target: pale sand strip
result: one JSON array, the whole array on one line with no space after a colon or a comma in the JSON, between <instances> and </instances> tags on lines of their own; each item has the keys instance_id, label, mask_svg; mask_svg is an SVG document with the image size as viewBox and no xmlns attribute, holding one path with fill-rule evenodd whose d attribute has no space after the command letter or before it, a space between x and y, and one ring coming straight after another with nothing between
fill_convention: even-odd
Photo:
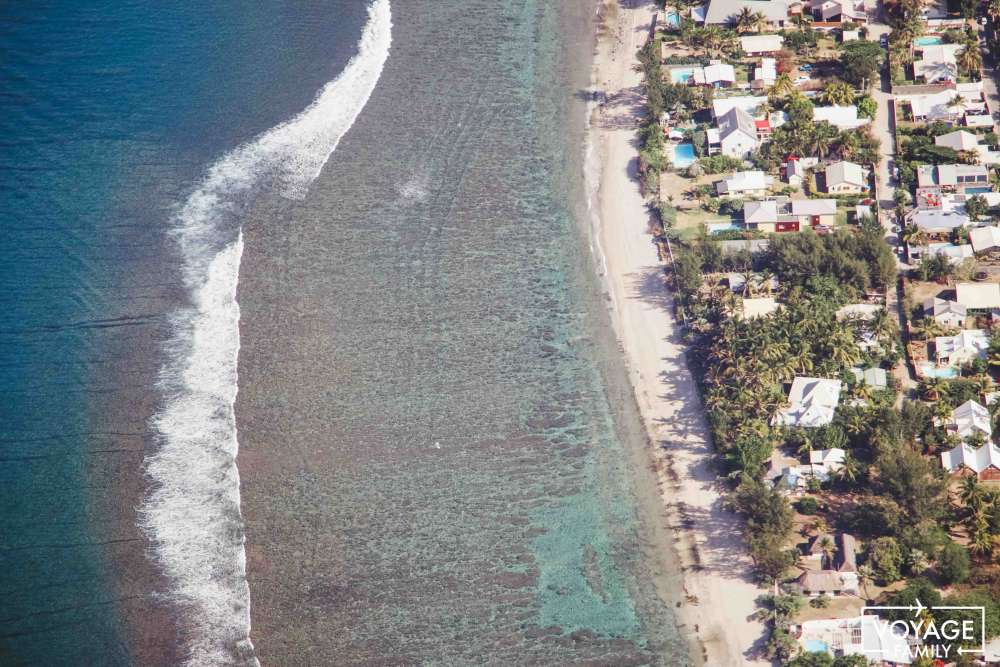
<instances>
[{"instance_id":1,"label":"pale sand strip","mask_svg":"<svg viewBox=\"0 0 1000 667\"><path fill-rule=\"evenodd\" d=\"M720 490L710 463L712 452L696 385L688 369L672 315L672 300L662 280L662 264L649 233L650 218L636 182L636 116L641 113L640 75L634 71L636 49L645 41L655 6L639 0L622 0L622 6L610 13L605 34L599 41L593 82L595 89L605 91L609 99L603 109L596 109L591 121L591 169L600 173L596 205L601 216L596 232L597 250L611 298L613 322L626 355L629 372L654 450L660 488L677 544L678 557L685 568L684 583L688 598L679 611L688 631L697 626L707 665L771 664L747 657L764 636L764 625L748 618L755 610L754 600L762 591L753 583L737 517L723 510Z\"/></svg>"}]
</instances>

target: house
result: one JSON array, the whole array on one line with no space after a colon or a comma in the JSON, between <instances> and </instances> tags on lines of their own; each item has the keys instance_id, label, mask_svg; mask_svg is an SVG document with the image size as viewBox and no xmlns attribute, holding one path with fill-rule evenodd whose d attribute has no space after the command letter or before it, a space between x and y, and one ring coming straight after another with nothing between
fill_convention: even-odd
<instances>
[{"instance_id":1,"label":"house","mask_svg":"<svg viewBox=\"0 0 1000 667\"><path fill-rule=\"evenodd\" d=\"M756 114L761 106L769 101L766 96L735 96L733 97L723 97L714 99L712 103L713 117L718 120L724 115L732 109L737 107L742 109L752 116Z\"/></svg>"},{"instance_id":2,"label":"house","mask_svg":"<svg viewBox=\"0 0 1000 667\"><path fill-rule=\"evenodd\" d=\"M858 108L855 106L816 106L814 109L813 121L817 123L821 121L825 121L841 130L853 129L871 123L871 119L858 116Z\"/></svg>"},{"instance_id":3,"label":"house","mask_svg":"<svg viewBox=\"0 0 1000 667\"><path fill-rule=\"evenodd\" d=\"M753 77L751 84L751 89L764 89L769 88L774 85L777 77L776 59L768 57L763 57L758 65L754 67Z\"/></svg>"},{"instance_id":4,"label":"house","mask_svg":"<svg viewBox=\"0 0 1000 667\"><path fill-rule=\"evenodd\" d=\"M810 561L818 561L822 568L834 570L838 572L857 572L856 541L852 535L845 533L840 533L835 536L825 533L820 533L809 542L804 559ZM825 562L825 549L832 545L834 549L834 554L832 562Z\"/></svg>"},{"instance_id":5,"label":"house","mask_svg":"<svg viewBox=\"0 0 1000 667\"><path fill-rule=\"evenodd\" d=\"M841 39L842 43L844 43L852 41L856 41L860 39L860 31L856 30L843 30L841 33Z\"/></svg>"},{"instance_id":6,"label":"house","mask_svg":"<svg viewBox=\"0 0 1000 667\"><path fill-rule=\"evenodd\" d=\"M988 409L976 401L971 399L954 409L951 419L947 426L947 430L965 439L978 433L988 439L992 436L991 417Z\"/></svg>"},{"instance_id":7,"label":"house","mask_svg":"<svg viewBox=\"0 0 1000 667\"><path fill-rule=\"evenodd\" d=\"M867 171L857 164L844 161L840 161L828 165L825 170L826 182L826 191L830 193L843 194L860 193L868 189L868 176Z\"/></svg>"},{"instance_id":8,"label":"house","mask_svg":"<svg viewBox=\"0 0 1000 667\"><path fill-rule=\"evenodd\" d=\"M716 183L717 194L724 195L765 196L773 182L773 177L767 175L762 171L744 171L733 173L730 177Z\"/></svg>"},{"instance_id":9,"label":"house","mask_svg":"<svg viewBox=\"0 0 1000 667\"><path fill-rule=\"evenodd\" d=\"M831 226L835 224L837 209L837 201L830 199L810 199L808 200L791 200L791 215L797 218L800 226L816 227L821 225L826 226Z\"/></svg>"},{"instance_id":10,"label":"house","mask_svg":"<svg viewBox=\"0 0 1000 667\"><path fill-rule=\"evenodd\" d=\"M753 57L763 55L773 55L780 51L783 47L783 39L781 35L762 35L744 36L740 37L741 48L745 55Z\"/></svg>"},{"instance_id":11,"label":"house","mask_svg":"<svg viewBox=\"0 0 1000 667\"><path fill-rule=\"evenodd\" d=\"M969 310L987 311L1000 307L1000 285L993 283L979 283L957 282L956 287L956 301L964 306Z\"/></svg>"},{"instance_id":12,"label":"house","mask_svg":"<svg viewBox=\"0 0 1000 667\"><path fill-rule=\"evenodd\" d=\"M851 319L857 319L867 321L873 319L878 312L884 310L884 305L876 304L856 303L858 304L849 304L842 307L835 313L838 320Z\"/></svg>"},{"instance_id":13,"label":"house","mask_svg":"<svg viewBox=\"0 0 1000 667\"><path fill-rule=\"evenodd\" d=\"M742 298L742 314L745 319L754 319L767 316L781 308L781 305L772 297L758 297L754 298Z\"/></svg>"},{"instance_id":14,"label":"house","mask_svg":"<svg viewBox=\"0 0 1000 667\"><path fill-rule=\"evenodd\" d=\"M923 305L925 317L931 318L936 322L945 326L959 328L964 327L967 317L967 308L958 302L935 297L925 301Z\"/></svg>"},{"instance_id":15,"label":"house","mask_svg":"<svg viewBox=\"0 0 1000 667\"><path fill-rule=\"evenodd\" d=\"M841 380L806 377L796 377L793 381L788 398L789 406L781 411L774 419L775 425L797 426L807 428L814 428L831 423L840 398Z\"/></svg>"},{"instance_id":16,"label":"house","mask_svg":"<svg viewBox=\"0 0 1000 667\"><path fill-rule=\"evenodd\" d=\"M951 234L954 230L967 227L971 224L970 218L963 212L953 210L947 211L940 209L925 209L919 208L910 212L907 216L909 224L913 224L926 233L931 234Z\"/></svg>"},{"instance_id":17,"label":"house","mask_svg":"<svg viewBox=\"0 0 1000 667\"><path fill-rule=\"evenodd\" d=\"M778 219L778 210L777 201L772 199L763 201L749 201L744 203L743 213L744 215L744 224L747 229L753 229L762 231L766 233L775 233Z\"/></svg>"},{"instance_id":18,"label":"house","mask_svg":"<svg viewBox=\"0 0 1000 667\"><path fill-rule=\"evenodd\" d=\"M964 191L966 187L989 186L989 169L984 165L957 164L943 165L920 165L917 170L917 179L919 188L938 187L945 191Z\"/></svg>"},{"instance_id":19,"label":"house","mask_svg":"<svg viewBox=\"0 0 1000 667\"><path fill-rule=\"evenodd\" d=\"M977 135L964 130L958 130L946 134L935 137L935 145L951 148L956 151L974 151L979 144Z\"/></svg>"},{"instance_id":20,"label":"house","mask_svg":"<svg viewBox=\"0 0 1000 667\"><path fill-rule=\"evenodd\" d=\"M830 570L807 570L795 581L806 596L817 597L821 595L834 596L846 593L856 593L858 589L858 579L856 574L849 572L841 572Z\"/></svg>"},{"instance_id":21,"label":"house","mask_svg":"<svg viewBox=\"0 0 1000 667\"><path fill-rule=\"evenodd\" d=\"M942 44L919 46L913 65L915 79L921 79L928 84L942 81L957 82L958 78L957 53L964 49L964 44Z\"/></svg>"},{"instance_id":22,"label":"house","mask_svg":"<svg viewBox=\"0 0 1000 667\"><path fill-rule=\"evenodd\" d=\"M752 291L757 292L763 290L776 290L779 285L778 278L771 276L765 285L762 274L754 273L750 277L750 286ZM747 278L745 273L732 272L727 274L726 280L729 287L734 293L743 293L747 285Z\"/></svg>"},{"instance_id":23,"label":"house","mask_svg":"<svg viewBox=\"0 0 1000 667\"><path fill-rule=\"evenodd\" d=\"M901 86L895 98L895 103L898 107L909 104L912 118L918 122L933 122L938 121L953 125L964 125L970 127L989 127L993 124L990 110L983 92L982 82L962 83L949 83L918 86Z\"/></svg>"},{"instance_id":24,"label":"house","mask_svg":"<svg viewBox=\"0 0 1000 667\"><path fill-rule=\"evenodd\" d=\"M1000 248L1000 227L991 224L991 226L979 227L970 230L969 235L969 239L974 251L978 253L988 252L996 248Z\"/></svg>"},{"instance_id":25,"label":"house","mask_svg":"<svg viewBox=\"0 0 1000 667\"><path fill-rule=\"evenodd\" d=\"M867 23L867 13L863 2L856 2L852 0L818 0L811 3L811 10L814 21L824 23L841 23L846 22Z\"/></svg>"},{"instance_id":26,"label":"house","mask_svg":"<svg viewBox=\"0 0 1000 667\"><path fill-rule=\"evenodd\" d=\"M1000 449L993 442L989 442L975 449L967 443L962 443L950 450L941 454L942 465L947 472L953 474L975 474L979 480L1000 480Z\"/></svg>"},{"instance_id":27,"label":"house","mask_svg":"<svg viewBox=\"0 0 1000 667\"><path fill-rule=\"evenodd\" d=\"M792 635L804 652L823 650L831 657L838 655L850 656L859 655L869 661L875 660L879 665L909 665L912 661L906 630L894 628L875 615L863 615L858 617L809 620L791 628Z\"/></svg>"},{"instance_id":28,"label":"house","mask_svg":"<svg viewBox=\"0 0 1000 667\"><path fill-rule=\"evenodd\" d=\"M784 0L709 0L703 12L702 22L707 25L720 25L730 27L735 25L736 20L743 8L748 8L752 11L763 15L767 27L771 29L781 29L789 20L788 3ZM696 23L701 16L692 13Z\"/></svg>"},{"instance_id":29,"label":"house","mask_svg":"<svg viewBox=\"0 0 1000 667\"><path fill-rule=\"evenodd\" d=\"M941 366L950 366L957 367L978 358L985 358L990 341L990 337L986 331L981 329L966 329L953 336L940 336L935 338L935 344L937 363Z\"/></svg>"},{"instance_id":30,"label":"house","mask_svg":"<svg viewBox=\"0 0 1000 667\"><path fill-rule=\"evenodd\" d=\"M810 468L812 475L825 482L834 473L843 467L846 454L844 450L840 448L832 448L828 450L814 450L810 452Z\"/></svg>"},{"instance_id":31,"label":"house","mask_svg":"<svg viewBox=\"0 0 1000 667\"><path fill-rule=\"evenodd\" d=\"M730 87L735 83L736 79L735 69L732 65L722 63L719 61L712 61L709 65L702 68L695 69L691 78L695 85L711 86L716 88L723 87Z\"/></svg>"},{"instance_id":32,"label":"house","mask_svg":"<svg viewBox=\"0 0 1000 667\"><path fill-rule=\"evenodd\" d=\"M864 382L868 386L877 389L885 389L888 385L888 377L885 369L876 367L865 369L859 367L855 367L850 369L858 383Z\"/></svg>"},{"instance_id":33,"label":"house","mask_svg":"<svg viewBox=\"0 0 1000 667\"><path fill-rule=\"evenodd\" d=\"M828 543L832 545L836 546L835 536L826 533L820 533L810 541L805 551L804 560L819 562L823 567L824 552L824 548Z\"/></svg>"},{"instance_id":34,"label":"house","mask_svg":"<svg viewBox=\"0 0 1000 667\"><path fill-rule=\"evenodd\" d=\"M785 163L783 168L785 179L789 184L797 187L801 186L806 175L807 170L814 167L818 164L818 159L813 157L806 157L802 158L791 158Z\"/></svg>"},{"instance_id":35,"label":"house","mask_svg":"<svg viewBox=\"0 0 1000 667\"><path fill-rule=\"evenodd\" d=\"M751 253L751 255L765 252L769 248L769 243L767 239L748 239L744 240L725 240L718 242L724 255L730 255L745 251Z\"/></svg>"},{"instance_id":36,"label":"house","mask_svg":"<svg viewBox=\"0 0 1000 667\"><path fill-rule=\"evenodd\" d=\"M742 159L746 158L758 145L758 136L754 118L744 110L738 107L734 107L718 119L719 139L720 152L725 155Z\"/></svg>"}]
</instances>

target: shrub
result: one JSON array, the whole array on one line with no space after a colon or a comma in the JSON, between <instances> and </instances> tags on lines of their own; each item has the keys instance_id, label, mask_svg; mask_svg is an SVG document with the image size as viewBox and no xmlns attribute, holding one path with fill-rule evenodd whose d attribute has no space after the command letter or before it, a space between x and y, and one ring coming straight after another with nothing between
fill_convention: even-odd
<instances>
[{"instance_id":1,"label":"shrub","mask_svg":"<svg viewBox=\"0 0 1000 667\"><path fill-rule=\"evenodd\" d=\"M876 577L882 586L899 580L902 576L900 570L903 564L903 553L898 541L894 537L882 536L873 541L869 547L868 558Z\"/></svg>"},{"instance_id":2,"label":"shrub","mask_svg":"<svg viewBox=\"0 0 1000 667\"><path fill-rule=\"evenodd\" d=\"M797 502L797 508L800 514L807 515L815 515L819 509L819 502L813 496L805 496Z\"/></svg>"},{"instance_id":3,"label":"shrub","mask_svg":"<svg viewBox=\"0 0 1000 667\"><path fill-rule=\"evenodd\" d=\"M706 174L715 174L734 171L742 169L744 164L742 160L726 155L715 155L701 158L699 162L704 169Z\"/></svg>"},{"instance_id":4,"label":"shrub","mask_svg":"<svg viewBox=\"0 0 1000 667\"><path fill-rule=\"evenodd\" d=\"M957 543L949 541L944 547L938 557L937 570L943 582L947 584L962 583L968 579L970 572L970 558L966 549Z\"/></svg>"}]
</instances>

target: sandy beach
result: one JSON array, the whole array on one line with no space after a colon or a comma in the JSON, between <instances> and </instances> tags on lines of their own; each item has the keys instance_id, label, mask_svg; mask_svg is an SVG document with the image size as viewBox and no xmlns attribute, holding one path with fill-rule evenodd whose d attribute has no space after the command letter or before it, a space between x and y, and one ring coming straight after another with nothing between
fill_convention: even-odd
<instances>
[{"instance_id":1,"label":"sandy beach","mask_svg":"<svg viewBox=\"0 0 1000 667\"><path fill-rule=\"evenodd\" d=\"M754 583L738 517L725 510L711 462L712 451L697 388L684 359L684 347L672 315L672 298L663 280L662 264L650 235L651 220L635 177L637 158L635 127L643 112L640 88L640 74L634 71L636 50L643 44L656 9L652 2L626 1L607 11L595 63L593 87L607 95L607 103L595 109L591 121L591 177L597 179L594 206L600 217L595 223L596 252L609 294L613 322L623 348L635 392L651 443L650 455L658 472L659 486L678 557L684 568L685 600L678 611L688 628L696 628L706 665L771 664L753 657L764 638L764 624L748 619L762 590Z\"/></svg>"}]
</instances>

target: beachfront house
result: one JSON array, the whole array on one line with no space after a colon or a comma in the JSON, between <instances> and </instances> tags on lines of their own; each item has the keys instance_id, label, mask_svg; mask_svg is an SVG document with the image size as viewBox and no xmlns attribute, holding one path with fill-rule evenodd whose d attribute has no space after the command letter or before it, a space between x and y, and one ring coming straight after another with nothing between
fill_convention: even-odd
<instances>
[{"instance_id":1,"label":"beachfront house","mask_svg":"<svg viewBox=\"0 0 1000 667\"><path fill-rule=\"evenodd\" d=\"M978 136L964 130L958 130L946 134L937 136L934 141L935 145L947 147L957 151L975 151L979 144Z\"/></svg>"},{"instance_id":2,"label":"beachfront house","mask_svg":"<svg viewBox=\"0 0 1000 667\"><path fill-rule=\"evenodd\" d=\"M991 417L987 408L976 401L970 399L953 410L952 417L945 427L948 431L963 439L979 435L988 440L992 436Z\"/></svg>"},{"instance_id":3,"label":"beachfront house","mask_svg":"<svg viewBox=\"0 0 1000 667\"><path fill-rule=\"evenodd\" d=\"M849 656L859 655L870 661L876 657L879 665L910 665L912 660L905 630L895 629L875 615L863 615L849 618L831 618L806 621L799 625L791 627L791 633L803 651L825 653L831 657L842 655Z\"/></svg>"},{"instance_id":4,"label":"beachfront house","mask_svg":"<svg viewBox=\"0 0 1000 667\"><path fill-rule=\"evenodd\" d=\"M706 25L718 25L728 27L734 27L737 19L743 9L748 8L755 13L760 13L763 17L763 21L767 30L777 30L783 28L789 21L788 3L784 0L710 0L707 4L701 7L692 8L692 17L695 23L702 23Z\"/></svg>"},{"instance_id":5,"label":"beachfront house","mask_svg":"<svg viewBox=\"0 0 1000 667\"><path fill-rule=\"evenodd\" d=\"M814 428L826 425L832 422L835 410L839 403L842 382L838 379L804 377L800 376L793 379L788 398L789 406L781 411L773 420L773 424L795 427Z\"/></svg>"},{"instance_id":6,"label":"beachfront house","mask_svg":"<svg viewBox=\"0 0 1000 667\"><path fill-rule=\"evenodd\" d=\"M736 79L735 69L732 65L723 63L717 60L713 60L709 65L704 67L695 69L690 80L696 85L707 86L718 88L726 88L730 87L735 83Z\"/></svg>"},{"instance_id":7,"label":"beachfront house","mask_svg":"<svg viewBox=\"0 0 1000 667\"><path fill-rule=\"evenodd\" d=\"M845 161L838 161L827 166L825 170L826 192L834 194L858 194L868 190L868 172L857 164Z\"/></svg>"},{"instance_id":8,"label":"beachfront house","mask_svg":"<svg viewBox=\"0 0 1000 667\"><path fill-rule=\"evenodd\" d=\"M781 35L775 34L770 35L758 35L744 36L740 37L741 48L745 55L752 57L764 55L773 55L779 52L783 47L783 39Z\"/></svg>"},{"instance_id":9,"label":"beachfront house","mask_svg":"<svg viewBox=\"0 0 1000 667\"><path fill-rule=\"evenodd\" d=\"M961 304L969 311L988 312L1000 308L1000 285L993 283L981 283L959 282L955 285L956 295L956 301Z\"/></svg>"},{"instance_id":10,"label":"beachfront house","mask_svg":"<svg viewBox=\"0 0 1000 667\"><path fill-rule=\"evenodd\" d=\"M731 176L716 183L716 190L719 195L751 197L762 197L767 195L768 190L773 183L773 178L762 171L743 171L741 172L734 172Z\"/></svg>"},{"instance_id":11,"label":"beachfront house","mask_svg":"<svg viewBox=\"0 0 1000 667\"><path fill-rule=\"evenodd\" d=\"M729 156L744 159L758 146L758 135L754 119L747 111L735 106L718 119L718 130L719 152Z\"/></svg>"},{"instance_id":12,"label":"beachfront house","mask_svg":"<svg viewBox=\"0 0 1000 667\"><path fill-rule=\"evenodd\" d=\"M827 569L839 572L857 572L857 543L855 538L847 533L839 533L834 536L827 533L820 533L809 542L803 560L818 563L822 569ZM833 555L831 559L826 551L833 546Z\"/></svg>"},{"instance_id":13,"label":"beachfront house","mask_svg":"<svg viewBox=\"0 0 1000 667\"><path fill-rule=\"evenodd\" d=\"M935 354L938 365L944 367L959 367L976 359L986 359L990 338L987 331L980 329L966 329L953 336L939 336L935 338Z\"/></svg>"},{"instance_id":14,"label":"beachfront house","mask_svg":"<svg viewBox=\"0 0 1000 667\"><path fill-rule=\"evenodd\" d=\"M994 443L989 442L977 448L963 442L952 449L941 454L942 467L950 474L957 475L974 475L982 481L993 480L1000 480L1000 449Z\"/></svg>"},{"instance_id":15,"label":"beachfront house","mask_svg":"<svg viewBox=\"0 0 1000 667\"><path fill-rule=\"evenodd\" d=\"M916 47L913 65L915 79L929 84L939 82L957 82L958 78L957 53L964 49L964 44L946 44L942 43Z\"/></svg>"},{"instance_id":16,"label":"beachfront house","mask_svg":"<svg viewBox=\"0 0 1000 667\"><path fill-rule=\"evenodd\" d=\"M935 297L925 300L923 307L925 317L932 319L936 322L944 326L958 328L964 327L967 317L967 309L961 304L955 301Z\"/></svg>"},{"instance_id":17,"label":"beachfront house","mask_svg":"<svg viewBox=\"0 0 1000 667\"><path fill-rule=\"evenodd\" d=\"M817 597L822 595L831 596L838 596L844 594L854 594L858 592L858 578L855 573L847 572L842 573L834 570L807 570L800 575L796 582L804 595L811 597Z\"/></svg>"},{"instance_id":18,"label":"beachfront house","mask_svg":"<svg viewBox=\"0 0 1000 667\"><path fill-rule=\"evenodd\" d=\"M991 252L1000 248L1000 227L993 225L971 229L969 233L969 240L976 254Z\"/></svg>"},{"instance_id":19,"label":"beachfront house","mask_svg":"<svg viewBox=\"0 0 1000 667\"><path fill-rule=\"evenodd\" d=\"M926 188L935 187L947 192L955 192L964 191L970 187L978 187L989 186L989 171L986 166L975 164L943 164L939 165L919 165L917 171L918 188Z\"/></svg>"}]
</instances>

